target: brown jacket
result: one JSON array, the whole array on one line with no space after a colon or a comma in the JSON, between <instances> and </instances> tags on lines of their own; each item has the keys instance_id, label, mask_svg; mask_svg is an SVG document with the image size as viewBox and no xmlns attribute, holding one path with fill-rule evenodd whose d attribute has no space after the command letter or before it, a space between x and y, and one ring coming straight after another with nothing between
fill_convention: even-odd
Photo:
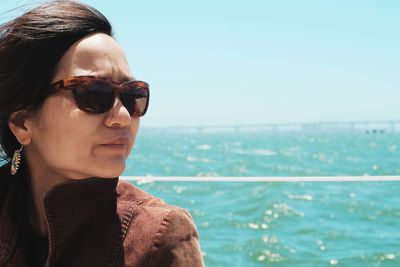
<instances>
[{"instance_id":1,"label":"brown jacket","mask_svg":"<svg viewBox=\"0 0 400 267\"><path fill-rule=\"evenodd\" d=\"M115 178L110 179L90 178L57 185L47 192L43 199L48 229L49 251L46 266L197 266L204 266L199 245L198 234L190 214L186 210L170 205L128 183ZM0 168L0 266L28 266L25 245L24 236L27 226L26 203L29 199L27 191L26 179L21 172L14 177L9 176L9 164Z\"/></svg>"}]
</instances>

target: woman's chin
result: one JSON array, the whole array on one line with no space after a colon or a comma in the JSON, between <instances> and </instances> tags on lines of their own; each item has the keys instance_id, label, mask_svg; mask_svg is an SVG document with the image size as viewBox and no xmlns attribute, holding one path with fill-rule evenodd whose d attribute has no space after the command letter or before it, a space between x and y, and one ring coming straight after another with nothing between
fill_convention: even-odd
<instances>
[{"instance_id":1,"label":"woman's chin","mask_svg":"<svg viewBox=\"0 0 400 267\"><path fill-rule=\"evenodd\" d=\"M95 177L104 178L113 178L121 176L124 170L124 169L120 170L114 170L116 171L107 170L107 172L103 172Z\"/></svg>"},{"instance_id":2,"label":"woman's chin","mask_svg":"<svg viewBox=\"0 0 400 267\"><path fill-rule=\"evenodd\" d=\"M121 176L125 169L125 163L121 164L107 164L100 167L93 171L93 173L92 177L105 178L113 178Z\"/></svg>"}]
</instances>

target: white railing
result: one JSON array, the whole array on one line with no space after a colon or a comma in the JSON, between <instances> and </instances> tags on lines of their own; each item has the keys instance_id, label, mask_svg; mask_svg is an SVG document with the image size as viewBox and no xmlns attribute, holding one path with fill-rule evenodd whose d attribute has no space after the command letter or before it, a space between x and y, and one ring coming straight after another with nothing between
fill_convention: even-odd
<instances>
[{"instance_id":1,"label":"white railing","mask_svg":"<svg viewBox=\"0 0 400 267\"><path fill-rule=\"evenodd\" d=\"M177 182L181 181L206 182L343 182L366 181L400 181L400 176L329 176L307 177L166 177L160 176L156 177L150 176L121 176L121 179L126 180L131 180L143 182L162 181L173 181Z\"/></svg>"}]
</instances>

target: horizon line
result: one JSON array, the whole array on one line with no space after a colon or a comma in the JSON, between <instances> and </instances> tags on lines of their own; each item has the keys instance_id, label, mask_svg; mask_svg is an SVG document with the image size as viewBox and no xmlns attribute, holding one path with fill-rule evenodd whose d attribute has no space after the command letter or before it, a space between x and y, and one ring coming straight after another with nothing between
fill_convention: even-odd
<instances>
[{"instance_id":1,"label":"horizon line","mask_svg":"<svg viewBox=\"0 0 400 267\"><path fill-rule=\"evenodd\" d=\"M207 128L230 127L254 127L277 126L284 126L307 125L322 125L345 124L400 124L400 119L398 120L359 120L343 121L339 120L325 121L317 121L311 122L313 121L303 122L285 122L275 123L271 122L247 124L243 123L235 124L221 124L199 125L184 125L162 126L141 126L141 128L153 129L168 128Z\"/></svg>"}]
</instances>

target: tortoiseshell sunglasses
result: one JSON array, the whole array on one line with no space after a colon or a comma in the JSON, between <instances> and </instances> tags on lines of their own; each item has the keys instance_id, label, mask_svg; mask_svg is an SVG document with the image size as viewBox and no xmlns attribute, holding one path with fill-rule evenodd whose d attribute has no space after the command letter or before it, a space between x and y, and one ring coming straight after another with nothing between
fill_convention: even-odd
<instances>
[{"instance_id":1,"label":"tortoiseshell sunglasses","mask_svg":"<svg viewBox=\"0 0 400 267\"><path fill-rule=\"evenodd\" d=\"M71 90L78 107L82 110L89 113L98 114L106 112L112 108L116 97L118 96L128 111L131 116L143 116L147 110L149 102L149 86L146 82L140 81L130 81L119 84L112 81L106 78L93 76L74 76L74 77L63 79L52 84L51 87L57 90L65 89L66 90Z\"/></svg>"}]
</instances>

